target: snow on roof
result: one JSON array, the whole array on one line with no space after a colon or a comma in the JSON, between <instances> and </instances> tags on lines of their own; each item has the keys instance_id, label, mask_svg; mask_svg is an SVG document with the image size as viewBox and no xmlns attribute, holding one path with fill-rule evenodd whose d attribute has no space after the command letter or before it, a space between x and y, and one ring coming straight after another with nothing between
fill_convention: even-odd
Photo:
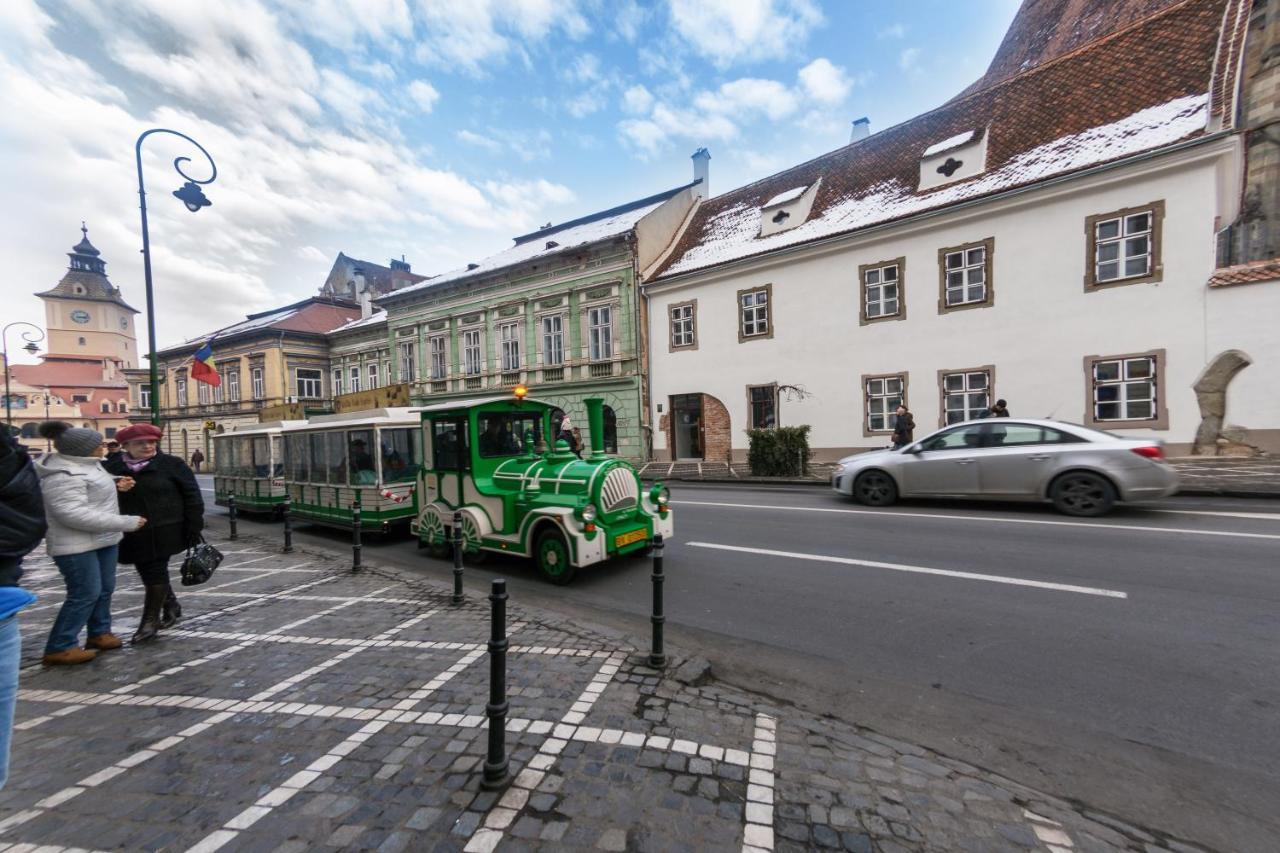
<instances>
[{"instance_id":1,"label":"snow on roof","mask_svg":"<svg viewBox=\"0 0 1280 853\"><path fill-rule=\"evenodd\" d=\"M917 193L914 187L895 178L879 182L863 190L832 201L821 213L791 230L760 238L760 207L740 202L715 215L707 224L702 239L662 273L663 278L788 246L851 231L1086 167L1170 144L1204 129L1209 97L1199 93L1135 112L1121 120L1063 137L1016 155L1002 166L979 177L927 193Z\"/></svg>"},{"instance_id":2,"label":"snow on roof","mask_svg":"<svg viewBox=\"0 0 1280 853\"><path fill-rule=\"evenodd\" d=\"M295 316L302 308L298 306L291 306L287 308L254 317L233 325L183 341L179 346L196 343L203 343L215 334L220 337L264 328Z\"/></svg>"},{"instance_id":3,"label":"snow on roof","mask_svg":"<svg viewBox=\"0 0 1280 853\"><path fill-rule=\"evenodd\" d=\"M768 208L787 203L801 196L809 187L809 184L790 189L771 198L762 205L762 208Z\"/></svg>"},{"instance_id":4,"label":"snow on roof","mask_svg":"<svg viewBox=\"0 0 1280 853\"><path fill-rule=\"evenodd\" d=\"M970 130L965 132L951 137L929 146L922 153L922 158L926 158L965 144L973 138L975 131Z\"/></svg>"},{"instance_id":5,"label":"snow on roof","mask_svg":"<svg viewBox=\"0 0 1280 853\"><path fill-rule=\"evenodd\" d=\"M366 327L369 327L383 323L387 320L387 313L383 310L376 310L370 317L364 318L358 318L336 328L330 331L329 334L334 334Z\"/></svg>"}]
</instances>

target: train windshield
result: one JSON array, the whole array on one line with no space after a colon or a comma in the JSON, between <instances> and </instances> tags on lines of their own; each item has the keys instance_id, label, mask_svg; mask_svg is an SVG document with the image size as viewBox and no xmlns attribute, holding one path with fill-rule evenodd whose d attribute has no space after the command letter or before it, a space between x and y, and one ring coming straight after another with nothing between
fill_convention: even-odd
<instances>
[{"instance_id":1,"label":"train windshield","mask_svg":"<svg viewBox=\"0 0 1280 853\"><path fill-rule=\"evenodd\" d=\"M478 419L479 437L479 455L483 458L521 455L527 452L532 452L541 439L542 427L540 414L535 413L492 412L480 414ZM532 439L533 445L527 444Z\"/></svg>"}]
</instances>

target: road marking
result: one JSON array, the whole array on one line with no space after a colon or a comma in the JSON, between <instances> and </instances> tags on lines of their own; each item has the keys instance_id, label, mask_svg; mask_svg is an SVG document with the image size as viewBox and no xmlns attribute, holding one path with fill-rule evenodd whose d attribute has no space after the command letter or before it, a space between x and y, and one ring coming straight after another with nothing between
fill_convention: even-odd
<instances>
[{"instance_id":1,"label":"road marking","mask_svg":"<svg viewBox=\"0 0 1280 853\"><path fill-rule=\"evenodd\" d=\"M1122 591L1065 584L994 575L865 560L851 558L745 547L702 542L689 542L687 546L794 559L852 565L910 573L924 574L990 582L1090 595L1124 599L1128 598L1128 594Z\"/></svg>"},{"instance_id":2,"label":"road marking","mask_svg":"<svg viewBox=\"0 0 1280 853\"><path fill-rule=\"evenodd\" d=\"M1280 522L1280 513L1256 512L1197 511L1190 510L1154 509L1140 508L1144 511L1169 514L1182 514L1202 516L1238 518L1265 520L1276 522Z\"/></svg>"},{"instance_id":3,"label":"road marking","mask_svg":"<svg viewBox=\"0 0 1280 853\"><path fill-rule=\"evenodd\" d=\"M691 505L732 508L886 516L979 522L989 522L1095 528L1117 531L1135 531L1275 540L1280 540L1280 534L1274 534L1204 530L1143 525L1114 524L989 516L978 516L886 510L819 507L793 507L774 504L764 505L701 501L680 501L676 505L686 506Z\"/></svg>"}]
</instances>

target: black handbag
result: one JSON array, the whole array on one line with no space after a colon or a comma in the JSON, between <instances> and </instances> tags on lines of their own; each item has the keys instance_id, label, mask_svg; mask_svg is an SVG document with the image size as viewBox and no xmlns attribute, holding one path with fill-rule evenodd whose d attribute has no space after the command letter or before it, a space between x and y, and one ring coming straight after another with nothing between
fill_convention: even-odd
<instances>
[{"instance_id":1,"label":"black handbag","mask_svg":"<svg viewBox=\"0 0 1280 853\"><path fill-rule=\"evenodd\" d=\"M181 585L186 586L192 586L205 583L212 575L223 559L223 554L212 545L205 542L201 535L188 549L181 567Z\"/></svg>"}]
</instances>

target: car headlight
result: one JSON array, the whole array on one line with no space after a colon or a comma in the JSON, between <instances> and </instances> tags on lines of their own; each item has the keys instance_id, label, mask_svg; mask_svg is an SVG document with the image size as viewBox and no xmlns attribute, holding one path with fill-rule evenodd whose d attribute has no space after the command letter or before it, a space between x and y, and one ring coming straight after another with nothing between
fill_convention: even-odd
<instances>
[{"instance_id":1,"label":"car headlight","mask_svg":"<svg viewBox=\"0 0 1280 853\"><path fill-rule=\"evenodd\" d=\"M594 505L587 505L582 511L582 521L589 523L594 522L597 517L597 511Z\"/></svg>"}]
</instances>

